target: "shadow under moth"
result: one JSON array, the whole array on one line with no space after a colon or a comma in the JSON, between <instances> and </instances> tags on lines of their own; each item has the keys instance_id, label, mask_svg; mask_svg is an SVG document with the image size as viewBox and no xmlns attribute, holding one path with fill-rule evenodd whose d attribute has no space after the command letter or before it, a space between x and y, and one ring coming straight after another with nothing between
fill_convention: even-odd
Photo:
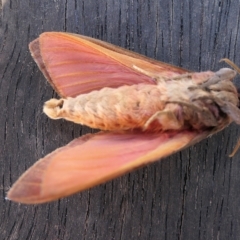
<instances>
[{"instance_id":1,"label":"shadow under moth","mask_svg":"<svg viewBox=\"0 0 240 240\"><path fill-rule=\"evenodd\" d=\"M42 34L29 45L32 56L45 77L60 96L60 99L51 99L45 103L43 110L50 118L55 119L61 118L94 128L101 129L101 132L94 134L88 134L74 140L64 147L59 148L38 161L19 178L8 193L7 198L17 202L31 204L48 202L89 188L121 175L134 169L172 154L205 138L223 129L233 121L240 125L239 95L236 87L232 81L236 74L234 70L227 68L223 68L216 72L209 71L197 73L151 59L99 40L75 34L56 32L47 32Z\"/></svg>"}]
</instances>

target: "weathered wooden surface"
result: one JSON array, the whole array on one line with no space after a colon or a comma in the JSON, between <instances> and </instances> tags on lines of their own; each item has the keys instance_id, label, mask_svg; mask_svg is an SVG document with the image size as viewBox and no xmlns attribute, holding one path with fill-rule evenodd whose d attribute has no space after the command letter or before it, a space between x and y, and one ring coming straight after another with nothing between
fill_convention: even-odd
<instances>
[{"instance_id":1,"label":"weathered wooden surface","mask_svg":"<svg viewBox=\"0 0 240 240\"><path fill-rule=\"evenodd\" d=\"M37 68L28 51L28 43L44 31L65 31L83 34L101 39L163 61L196 71L209 70L216 70L225 65L217 63L223 57L228 57L239 65L240 61L239 11L240 1L229 1L141 0L137 1L129 0L116 1L112 0L64 0L48 1L7 0L1 1L0 58L0 105L1 109L0 120L0 188L1 192L0 205L0 239L72 239L184 239L238 239L240 235L240 193L239 189L240 175L240 153L230 160L228 156L239 135L238 127L233 125L213 137L168 158L92 189L52 203L35 206L21 205L5 200L6 192L19 176L38 159L55 149L69 142L74 138L92 130L63 121L52 121L42 114L43 102L56 95Z\"/></svg>"}]
</instances>

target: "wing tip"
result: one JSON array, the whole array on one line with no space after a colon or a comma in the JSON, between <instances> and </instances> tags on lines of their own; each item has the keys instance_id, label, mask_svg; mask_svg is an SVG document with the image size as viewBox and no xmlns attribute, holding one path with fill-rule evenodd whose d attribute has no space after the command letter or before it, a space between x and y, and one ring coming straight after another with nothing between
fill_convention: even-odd
<instances>
[{"instance_id":1,"label":"wing tip","mask_svg":"<svg viewBox=\"0 0 240 240\"><path fill-rule=\"evenodd\" d=\"M41 159L37 162L22 175L13 185L8 192L6 198L9 200L20 203L31 204L44 202L47 201L43 198L42 193L42 183L44 176L44 172L47 168L50 161L51 161L51 157L49 157ZM52 155L48 155L46 156L50 156Z\"/></svg>"},{"instance_id":2,"label":"wing tip","mask_svg":"<svg viewBox=\"0 0 240 240\"><path fill-rule=\"evenodd\" d=\"M79 138L75 139L65 146L57 149L38 161L24 173L20 177L13 185L7 193L6 200L10 200L14 202L25 204L39 204L48 202L56 200L74 193L72 192L64 194L64 193L59 194L58 192L54 194L46 194L45 191L48 187L44 180L45 174L52 160L57 153L62 151L62 149L69 148L73 147L77 145L80 145L88 141L94 136L103 134L101 132L94 134L87 134Z\"/></svg>"},{"instance_id":3,"label":"wing tip","mask_svg":"<svg viewBox=\"0 0 240 240\"><path fill-rule=\"evenodd\" d=\"M29 43L29 48L31 55L42 73L43 73L44 76L53 88L60 96L64 97L65 95L55 86L54 82L51 77L47 68L42 57L41 50L41 41L42 37L46 37L46 36L50 37L52 36L52 32L45 32L47 33L42 33L38 38ZM53 32L53 33L58 34L57 32Z\"/></svg>"},{"instance_id":4,"label":"wing tip","mask_svg":"<svg viewBox=\"0 0 240 240\"><path fill-rule=\"evenodd\" d=\"M18 184L14 185L13 186L9 191L7 194L6 198L4 199L9 200L10 200L14 202L26 204L32 204L40 202L36 200L39 200L39 196L38 194L28 193L27 195L23 188L25 188L25 186L20 187L18 182Z\"/></svg>"}]
</instances>

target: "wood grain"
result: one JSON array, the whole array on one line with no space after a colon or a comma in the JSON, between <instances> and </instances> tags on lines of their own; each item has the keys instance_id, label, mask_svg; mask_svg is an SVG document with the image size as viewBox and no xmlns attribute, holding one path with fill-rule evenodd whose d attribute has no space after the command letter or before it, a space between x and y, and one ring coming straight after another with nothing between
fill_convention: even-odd
<instances>
[{"instance_id":1,"label":"wood grain","mask_svg":"<svg viewBox=\"0 0 240 240\"><path fill-rule=\"evenodd\" d=\"M1 239L42 239L101 239L185 239L238 239L240 234L240 193L239 189L240 175L240 152L230 159L228 156L239 136L238 126L233 125L211 138L166 159L84 192L52 203L35 206L25 206L5 200L6 192L17 178L38 159L55 149L69 142L76 137L91 131L91 129L63 121L52 121L42 114L43 102L56 95L37 68L30 55L27 44L44 31L67 31L98 38L163 61L195 71L217 70L225 65L217 61L226 56L240 66L240 57L238 53L240 48L239 13L240 1L228 1L140 0L136 1L130 0L115 1L111 0L65 0L47 1L7 0L1 1L0 30L0 157L0 227Z\"/></svg>"}]
</instances>

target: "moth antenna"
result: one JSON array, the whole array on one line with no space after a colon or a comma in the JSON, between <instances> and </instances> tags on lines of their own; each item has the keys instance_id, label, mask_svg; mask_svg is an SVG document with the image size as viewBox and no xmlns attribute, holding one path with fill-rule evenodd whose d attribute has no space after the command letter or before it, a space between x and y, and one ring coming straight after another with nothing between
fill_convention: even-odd
<instances>
[{"instance_id":1,"label":"moth antenna","mask_svg":"<svg viewBox=\"0 0 240 240\"><path fill-rule=\"evenodd\" d=\"M235 70L236 70L239 75L240 73L240 69L237 65L227 58L223 58L218 62L225 62L226 63L230 66Z\"/></svg>"},{"instance_id":2,"label":"moth antenna","mask_svg":"<svg viewBox=\"0 0 240 240\"><path fill-rule=\"evenodd\" d=\"M229 157L233 157L236 153L240 147L240 139L239 139L232 152L229 156Z\"/></svg>"}]
</instances>

